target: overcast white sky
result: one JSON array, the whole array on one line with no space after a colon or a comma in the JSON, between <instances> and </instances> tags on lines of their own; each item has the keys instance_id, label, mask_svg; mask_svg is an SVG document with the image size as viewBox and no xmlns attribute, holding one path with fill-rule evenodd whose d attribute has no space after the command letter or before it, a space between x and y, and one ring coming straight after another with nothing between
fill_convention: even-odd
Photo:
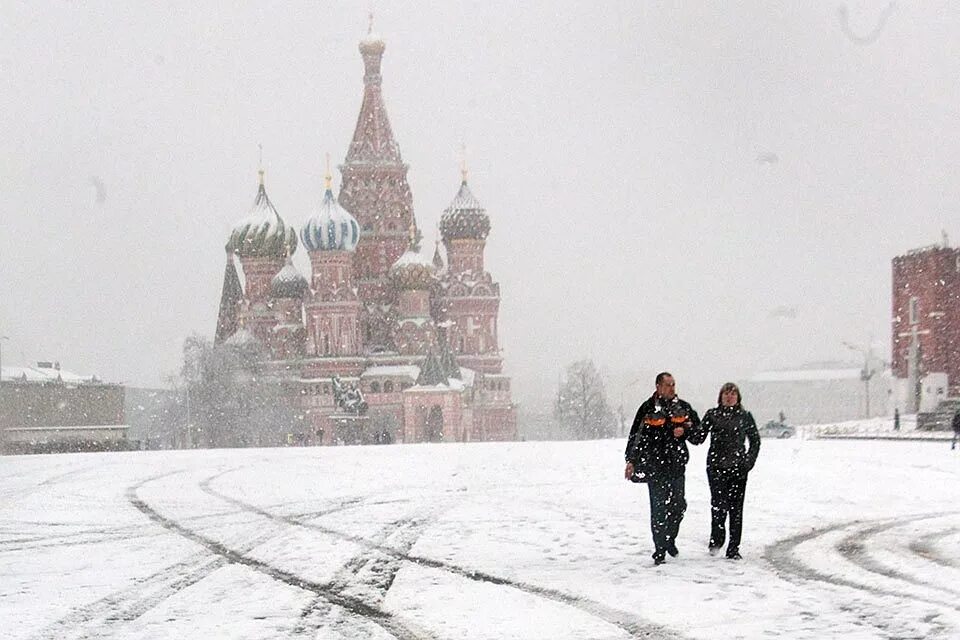
<instances>
[{"instance_id":1,"label":"overcast white sky","mask_svg":"<svg viewBox=\"0 0 960 640\"><path fill-rule=\"evenodd\" d=\"M508 371L515 375L516 398L530 407L551 400L560 368L579 357L592 357L611 375L610 395L639 375L627 397L648 393L656 370L673 369L683 388L709 388L763 369L852 356L841 340L889 346L891 257L941 240L941 229L960 241L960 56L956 55L960 7L954 2L816 2L376 2L376 29L387 42L383 70L386 105L409 172L416 214L431 251L437 220L457 190L459 145L467 144L472 188L493 219L486 264L502 285L501 334ZM362 64L356 46L366 29L368 2L0 2L0 329L5 364L58 359L66 368L136 385L156 385L179 368L182 340L191 333L213 333L223 273L223 246L233 223L245 214L256 193L257 143L263 143L268 192L283 217L298 227L322 195L323 153L343 161L362 96ZM871 44L856 43L849 34L869 35L882 25ZM792 320L770 312L777 307L796 307Z\"/></svg>"}]
</instances>

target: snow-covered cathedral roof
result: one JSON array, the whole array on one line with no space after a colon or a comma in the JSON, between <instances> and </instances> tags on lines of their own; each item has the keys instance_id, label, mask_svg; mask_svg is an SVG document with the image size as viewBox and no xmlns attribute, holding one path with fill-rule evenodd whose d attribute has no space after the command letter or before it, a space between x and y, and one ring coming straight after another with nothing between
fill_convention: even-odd
<instances>
[{"instance_id":1,"label":"snow-covered cathedral roof","mask_svg":"<svg viewBox=\"0 0 960 640\"><path fill-rule=\"evenodd\" d=\"M258 192L250 212L234 225L226 250L232 251L241 257L271 257L282 258L295 252L297 245L296 232L283 221L267 195L263 180L263 171L261 170Z\"/></svg>"},{"instance_id":2,"label":"snow-covered cathedral roof","mask_svg":"<svg viewBox=\"0 0 960 640\"><path fill-rule=\"evenodd\" d=\"M445 210L440 220L440 231L445 242L456 239L485 239L490 231L490 220L482 205L472 193L464 176L459 190L452 202Z\"/></svg>"},{"instance_id":3,"label":"snow-covered cathedral roof","mask_svg":"<svg viewBox=\"0 0 960 640\"><path fill-rule=\"evenodd\" d=\"M309 287L309 284L306 279L297 269L293 264L290 258L288 257L284 266L274 277L271 281L271 293L274 298L301 298Z\"/></svg>"},{"instance_id":4,"label":"snow-covered cathedral roof","mask_svg":"<svg viewBox=\"0 0 960 640\"><path fill-rule=\"evenodd\" d=\"M316 213L307 219L301 230L300 236L303 243L308 251L327 251L331 250L354 251L360 239L360 228L356 219L341 206L333 194L330 174L326 178L326 188L324 197Z\"/></svg>"},{"instance_id":5,"label":"snow-covered cathedral roof","mask_svg":"<svg viewBox=\"0 0 960 640\"><path fill-rule=\"evenodd\" d=\"M437 269L431 260L420 252L412 245L405 253L400 256L390 269L390 276L396 286L405 289L426 289L430 287Z\"/></svg>"}]
</instances>

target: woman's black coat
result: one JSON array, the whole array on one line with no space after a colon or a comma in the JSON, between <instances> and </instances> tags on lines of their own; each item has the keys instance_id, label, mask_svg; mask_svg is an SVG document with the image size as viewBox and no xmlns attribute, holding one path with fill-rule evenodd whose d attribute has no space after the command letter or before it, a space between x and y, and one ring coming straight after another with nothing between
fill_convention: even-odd
<instances>
[{"instance_id":1,"label":"woman's black coat","mask_svg":"<svg viewBox=\"0 0 960 640\"><path fill-rule=\"evenodd\" d=\"M748 471L754 467L760 448L760 438L753 415L739 404L733 407L715 407L708 410L701 421L699 428L689 434L688 440L693 444L700 444L706 440L708 434L712 434L707 459L707 469L718 469L739 468ZM749 449L745 449L745 443L749 439Z\"/></svg>"}]
</instances>

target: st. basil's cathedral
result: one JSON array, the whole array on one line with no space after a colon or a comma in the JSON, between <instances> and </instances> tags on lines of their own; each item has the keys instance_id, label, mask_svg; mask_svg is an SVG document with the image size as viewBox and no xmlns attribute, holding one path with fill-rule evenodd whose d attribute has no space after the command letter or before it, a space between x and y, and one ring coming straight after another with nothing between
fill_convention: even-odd
<instances>
[{"instance_id":1,"label":"st. basil's cathedral","mask_svg":"<svg viewBox=\"0 0 960 640\"><path fill-rule=\"evenodd\" d=\"M517 439L516 410L511 398L510 378L503 373L498 334L499 285L485 269L484 250L491 219L469 188L465 171L458 191L440 219L440 237L431 260L422 254L406 170L383 103L381 68L385 42L370 32L359 45L365 70L362 109L343 165L339 196L335 196L328 168L324 198L298 231L278 214L267 194L261 169L257 196L249 214L235 224L226 246L227 261L215 343L258 348L257 374L280 382L284 398L303 418L307 444L445 441L485 441ZM289 257L301 246L308 253L311 271L309 280L298 271Z\"/></svg>"}]
</instances>

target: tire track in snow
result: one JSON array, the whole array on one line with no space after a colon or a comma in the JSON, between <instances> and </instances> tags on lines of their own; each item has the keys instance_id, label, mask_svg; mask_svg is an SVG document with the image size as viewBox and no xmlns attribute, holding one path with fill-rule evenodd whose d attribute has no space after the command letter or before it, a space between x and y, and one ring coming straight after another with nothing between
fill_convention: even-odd
<instances>
[{"instance_id":1,"label":"tire track in snow","mask_svg":"<svg viewBox=\"0 0 960 640\"><path fill-rule=\"evenodd\" d=\"M41 631L30 637L36 640L60 640L66 638L97 638L105 628L131 622L181 591L199 582L227 564L227 560L204 549L175 564L166 567L148 576L135 580L133 584L83 606L74 609L70 614L48 625ZM240 551L246 553L277 534L261 534L241 545ZM194 521L243 513L242 509L190 517L183 520ZM333 513L355 503L355 498L336 502L333 506L317 513ZM84 542L64 543L51 543L57 546L62 546L97 543L105 540L89 540ZM176 471L151 477L141 483L145 483L182 472ZM137 529L142 531L142 524L118 527L117 530ZM158 533L120 538L115 540L127 540L162 534Z\"/></svg>"},{"instance_id":2,"label":"tire track in snow","mask_svg":"<svg viewBox=\"0 0 960 640\"><path fill-rule=\"evenodd\" d=\"M936 540L950 536L960 532L959 528L951 528L946 530L928 533L910 542L908 546L911 551L925 559L936 563L942 566L952 568L960 568L960 563L952 557L941 554L937 549L935 543Z\"/></svg>"},{"instance_id":3,"label":"tire track in snow","mask_svg":"<svg viewBox=\"0 0 960 640\"><path fill-rule=\"evenodd\" d=\"M203 490L238 507L274 520L317 531L417 565L439 570L474 581L512 588L525 593L547 599L579 610L621 629L635 638L644 638L670 640L680 640L686 637L665 627L584 597L577 596L555 589L538 586L525 582L497 576L450 563L410 554L360 536L350 534L311 522L304 522L299 519L275 514L211 488L208 482Z\"/></svg>"},{"instance_id":4,"label":"tire track in snow","mask_svg":"<svg viewBox=\"0 0 960 640\"><path fill-rule=\"evenodd\" d=\"M193 554L146 577L137 579L128 587L114 592L95 601L74 609L67 615L48 625L30 637L35 640L60 640L68 638L79 639L100 637L100 632L106 627L133 620L174 594L198 582L227 563L205 550ZM140 484L179 473L175 471L151 477ZM253 546L260 543L255 539L249 543ZM140 530L143 525L133 525Z\"/></svg>"},{"instance_id":5,"label":"tire track in snow","mask_svg":"<svg viewBox=\"0 0 960 640\"><path fill-rule=\"evenodd\" d=\"M379 607L403 565L403 560L363 547L364 551L347 561L329 583L330 588L340 594L360 599ZM374 537L382 544L389 543L407 553L426 529L436 518L439 508L426 509L419 517L402 518L386 525ZM336 613L324 598L317 596L301 611L300 620L292 633L296 636L309 635L329 625L331 616ZM409 499L397 499L365 502L359 499L345 501L342 508L334 510L325 510L289 517L301 522L358 506L366 507L379 505L409 503ZM221 494L210 487L214 480L230 471L209 477L198 484L201 490L219 500L224 500ZM237 508L242 512L251 512L242 507ZM258 518L263 518L263 514L255 513ZM283 522L286 526L290 526L290 522Z\"/></svg>"},{"instance_id":6,"label":"tire track in snow","mask_svg":"<svg viewBox=\"0 0 960 640\"><path fill-rule=\"evenodd\" d=\"M37 535L0 540L0 554L9 552L28 551L50 547L58 547L79 546L149 538L166 535L161 531L144 532L141 522L136 524L112 527L87 529L57 536ZM351 498L338 502L336 507L326 510L306 512L295 517L307 519L318 517L347 508L357 503L358 499ZM201 521L244 513L241 509L232 509L228 511L210 513L184 518L181 523ZM29 524L46 527L75 526L71 523L45 523L41 522L21 523L9 521L13 524ZM257 520L250 520L251 524Z\"/></svg>"},{"instance_id":7,"label":"tire track in snow","mask_svg":"<svg viewBox=\"0 0 960 640\"><path fill-rule=\"evenodd\" d=\"M402 560L373 551L366 551L351 558L331 580L331 587L341 593L361 598L380 607L403 564ZM377 534L377 538L383 541L395 541L398 537L399 547L405 551L409 551L429 525L432 519L405 518L389 524ZM294 631L294 636L315 634L322 628L328 626L332 610L322 599L316 598L301 611L301 619Z\"/></svg>"},{"instance_id":8,"label":"tire track in snow","mask_svg":"<svg viewBox=\"0 0 960 640\"><path fill-rule=\"evenodd\" d=\"M868 524L863 521L855 520L835 524L792 536L772 543L765 548L763 556L778 574L787 573L803 580L819 582L833 586L849 588L872 595L912 600L925 605L932 605L957 610L957 606L952 603L932 601L912 594L863 583L847 577L832 575L804 564L794 552L801 545L846 528ZM884 524L896 526L957 513L958 512L941 512L943 513L924 514L883 520ZM934 627L938 635L948 632L950 628L936 620L937 616L931 615L921 621ZM889 629L875 621L864 620L881 631L889 632ZM885 615L891 613L878 604L867 604Z\"/></svg>"},{"instance_id":9,"label":"tire track in snow","mask_svg":"<svg viewBox=\"0 0 960 640\"><path fill-rule=\"evenodd\" d=\"M905 523L897 521L875 525L853 532L835 545L837 550L847 560L865 570L887 578L904 582L929 589L937 589L960 597L960 592L942 585L934 586L896 569L887 566L869 555L869 540L886 531L908 524L936 517L932 515L912 519ZM954 601L945 600L925 599L926 602L934 603L960 610L960 606Z\"/></svg>"},{"instance_id":10,"label":"tire track in snow","mask_svg":"<svg viewBox=\"0 0 960 640\"><path fill-rule=\"evenodd\" d=\"M67 471L52 475L37 483L29 487L21 489L14 488L0 492L0 503L8 502L11 504L21 501L42 490L51 488L68 481L74 477L90 471L101 471L105 468L115 466L117 462L108 462L104 464L88 465Z\"/></svg>"},{"instance_id":11,"label":"tire track in snow","mask_svg":"<svg viewBox=\"0 0 960 640\"><path fill-rule=\"evenodd\" d=\"M132 505L157 524L183 537L199 544L228 563L242 565L285 584L313 593L324 600L343 609L353 615L373 623L399 640L421 640L433 638L428 632L414 628L396 618L391 614L377 607L372 606L360 599L340 594L328 585L309 580L251 557L245 553L232 549L213 539L198 533L159 513L139 497L137 492L142 485L151 480L149 479L127 489L127 498Z\"/></svg>"}]
</instances>

